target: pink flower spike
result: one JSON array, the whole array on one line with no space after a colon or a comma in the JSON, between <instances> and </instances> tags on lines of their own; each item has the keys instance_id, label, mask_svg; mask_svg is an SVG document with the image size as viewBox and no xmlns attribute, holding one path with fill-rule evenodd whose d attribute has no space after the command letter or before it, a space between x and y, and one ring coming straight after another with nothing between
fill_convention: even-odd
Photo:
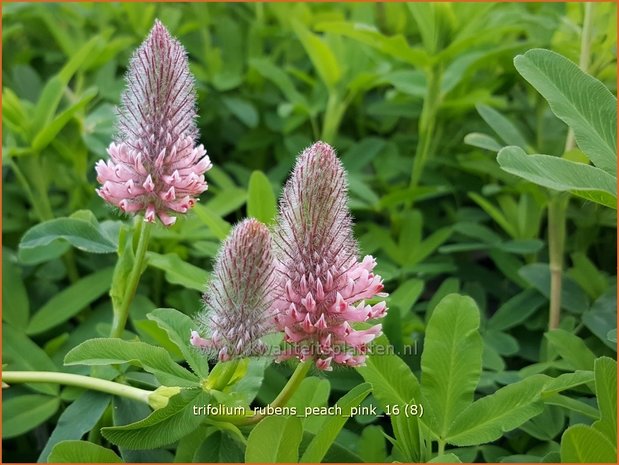
<instances>
[{"instance_id":1,"label":"pink flower spike","mask_svg":"<svg viewBox=\"0 0 619 465\"><path fill-rule=\"evenodd\" d=\"M176 213L184 213L195 204L196 198L208 188L203 176L212 166L203 145L196 146L198 135L195 107L196 96L185 50L178 40L174 39L160 21L156 20L147 38L133 54L126 77L126 88L122 95L118 116L118 133L115 141L110 144L107 150L110 158L106 163L102 160L96 163L97 180L103 187L96 192L105 200L125 213L135 214L142 213L146 222L154 222L157 217L166 226L170 226L176 222ZM180 204L177 198L184 199Z\"/></svg>"},{"instance_id":2,"label":"pink flower spike","mask_svg":"<svg viewBox=\"0 0 619 465\"><path fill-rule=\"evenodd\" d=\"M254 219L247 219L235 226L223 244L217 257L208 287L204 295L205 308L197 317L199 333L204 335L209 345L205 347L207 354L222 361L242 357L263 355L267 347L260 339L275 330L271 318L275 287L275 263L272 251L270 232L266 226Z\"/></svg>"},{"instance_id":3,"label":"pink flower spike","mask_svg":"<svg viewBox=\"0 0 619 465\"><path fill-rule=\"evenodd\" d=\"M366 321L370 318L383 318L387 309L384 301L367 306L363 300L377 297L383 289L382 279L372 272L377 263L373 257L367 256L360 262L357 245L352 232L352 222L347 205L347 186L344 169L331 146L319 141L304 151L299 157L292 174L283 190L275 235L279 293L275 304L274 323L279 330L285 332L288 345L287 353L300 359L312 358L319 370L332 370L332 364L358 366L364 363L368 344L381 333L381 324L358 331L350 323Z\"/></svg>"}]
</instances>

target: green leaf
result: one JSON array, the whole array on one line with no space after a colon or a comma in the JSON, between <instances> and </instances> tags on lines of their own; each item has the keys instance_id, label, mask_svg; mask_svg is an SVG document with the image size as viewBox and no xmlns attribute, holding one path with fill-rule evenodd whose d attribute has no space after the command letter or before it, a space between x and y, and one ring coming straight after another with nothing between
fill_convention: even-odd
<instances>
[{"instance_id":1,"label":"green leaf","mask_svg":"<svg viewBox=\"0 0 619 465\"><path fill-rule=\"evenodd\" d=\"M462 463L462 462L459 457L452 453L449 453L445 454L439 455L428 461L427 463Z\"/></svg>"},{"instance_id":2,"label":"green leaf","mask_svg":"<svg viewBox=\"0 0 619 465\"><path fill-rule=\"evenodd\" d=\"M452 234L452 230L449 226L435 231L420 243L418 248L414 252L407 260L406 265L411 266L420 263L428 257L440 247Z\"/></svg>"},{"instance_id":3,"label":"green leaf","mask_svg":"<svg viewBox=\"0 0 619 465\"><path fill-rule=\"evenodd\" d=\"M424 49L411 47L408 43L405 36L401 34L397 34L392 36L385 36L373 27L363 24L337 21L339 22L327 22L321 23L316 26L317 30L329 32L352 38L360 42L376 49L387 55L416 67L420 66L422 67L430 64L430 58Z\"/></svg>"},{"instance_id":4,"label":"green leaf","mask_svg":"<svg viewBox=\"0 0 619 465\"><path fill-rule=\"evenodd\" d=\"M585 371L579 370L573 373L565 373L553 379L546 384L543 393L543 397L545 398L556 393L592 382L594 378L592 371Z\"/></svg>"},{"instance_id":5,"label":"green leaf","mask_svg":"<svg viewBox=\"0 0 619 465\"><path fill-rule=\"evenodd\" d=\"M90 442L78 440L66 440L55 445L50 454L48 459L49 463L122 463L123 461L111 450Z\"/></svg>"},{"instance_id":6,"label":"green leaf","mask_svg":"<svg viewBox=\"0 0 619 465\"><path fill-rule=\"evenodd\" d=\"M417 210L411 210L403 213L400 218L401 223L400 228L400 232L398 238L398 252L400 263L404 264L409 262L413 263L412 256L419 250L422 235L423 221L423 217L421 211Z\"/></svg>"},{"instance_id":7,"label":"green leaf","mask_svg":"<svg viewBox=\"0 0 619 465\"><path fill-rule=\"evenodd\" d=\"M329 380L313 376L304 379L288 402L287 406L296 408L299 413L304 412L306 407L321 407L327 405L330 391L330 385ZM303 426L303 430L316 434L322 422L322 417L313 415L306 418L301 419Z\"/></svg>"},{"instance_id":8,"label":"green leaf","mask_svg":"<svg viewBox=\"0 0 619 465\"><path fill-rule=\"evenodd\" d=\"M597 409L584 402L565 395L554 394L544 398L545 404L558 406L578 413L589 417L593 419L599 419L599 413Z\"/></svg>"},{"instance_id":9,"label":"green leaf","mask_svg":"<svg viewBox=\"0 0 619 465\"><path fill-rule=\"evenodd\" d=\"M2 410L2 439L8 439L19 436L41 424L47 420L58 410L60 403L60 399L56 397L52 397L38 394L29 394L10 398L3 401Z\"/></svg>"},{"instance_id":10,"label":"green leaf","mask_svg":"<svg viewBox=\"0 0 619 465\"><path fill-rule=\"evenodd\" d=\"M320 429L305 450L299 462L304 463L320 462L324 457L339 433L350 416L351 408L357 407L365 398L369 393L372 386L368 383L363 383L356 386L341 398L337 401L336 405L341 409L343 415L330 416L326 417Z\"/></svg>"},{"instance_id":11,"label":"green leaf","mask_svg":"<svg viewBox=\"0 0 619 465\"><path fill-rule=\"evenodd\" d=\"M81 439L83 435L93 429L109 404L111 397L112 396L94 391L87 391L82 394L70 405L65 409L58 419L57 424L47 442L37 461L40 462L47 462L53 447L62 441L69 440L77 440Z\"/></svg>"},{"instance_id":12,"label":"green leaf","mask_svg":"<svg viewBox=\"0 0 619 465\"><path fill-rule=\"evenodd\" d=\"M27 231L24 235L19 245L19 250L20 256L25 252L36 253L36 249L46 246L55 241L59 240L66 241L75 247L86 252L97 253L111 253L116 252L117 245L108 238L101 229L89 221L76 218L58 218L38 224Z\"/></svg>"},{"instance_id":13,"label":"green leaf","mask_svg":"<svg viewBox=\"0 0 619 465\"><path fill-rule=\"evenodd\" d=\"M22 333L14 330L3 331L2 350L2 361L8 370L37 371L58 371L58 368L44 350ZM59 390L58 384L36 383L26 385L37 391L46 394L57 395Z\"/></svg>"},{"instance_id":14,"label":"green leaf","mask_svg":"<svg viewBox=\"0 0 619 465\"><path fill-rule=\"evenodd\" d=\"M270 181L262 171L254 171L251 175L248 188L247 211L248 216L255 218L265 224L269 225L273 223L277 214L277 206L275 196Z\"/></svg>"},{"instance_id":15,"label":"green leaf","mask_svg":"<svg viewBox=\"0 0 619 465\"><path fill-rule=\"evenodd\" d=\"M99 46L102 39L98 34L82 46L71 58L65 65L58 74L51 78L45 86L34 110L32 124L32 134L38 134L43 128L49 124L55 114L65 89L73 75L84 63L91 55L94 49Z\"/></svg>"},{"instance_id":16,"label":"green leaf","mask_svg":"<svg viewBox=\"0 0 619 465\"><path fill-rule=\"evenodd\" d=\"M564 275L562 280L561 295L561 303L562 307L571 312L578 313L582 313L587 310L589 306L588 297L576 282L568 276ZM521 267L518 271L518 275L523 278L527 283L535 288L548 299L550 298L550 281L551 279L549 265L540 263L532 263Z\"/></svg>"},{"instance_id":17,"label":"green leaf","mask_svg":"<svg viewBox=\"0 0 619 465\"><path fill-rule=\"evenodd\" d=\"M552 111L572 129L579 147L597 167L616 177L617 153L617 99L600 81L585 73L575 64L566 58L552 51L541 49L534 49L515 57L514 64L519 73L540 92L549 103Z\"/></svg>"},{"instance_id":18,"label":"green leaf","mask_svg":"<svg viewBox=\"0 0 619 465\"><path fill-rule=\"evenodd\" d=\"M150 415L152 411L148 405L138 401L118 396L114 396L112 402L112 417L114 426L124 426L144 419ZM167 450L162 448L143 450L133 450L123 447L119 447L120 455L124 462L129 463L159 462L164 461L174 461Z\"/></svg>"},{"instance_id":19,"label":"green leaf","mask_svg":"<svg viewBox=\"0 0 619 465\"><path fill-rule=\"evenodd\" d=\"M160 308L154 310L147 315L147 318L156 322L159 327L165 331L170 339L180 350L194 372L201 378L206 378L209 373L208 361L203 354L189 343L191 332L195 325L191 318L175 309L169 308Z\"/></svg>"},{"instance_id":20,"label":"green leaf","mask_svg":"<svg viewBox=\"0 0 619 465\"><path fill-rule=\"evenodd\" d=\"M514 429L542 412L544 408L540 395L548 377L541 375L534 375L522 381L503 387L491 395L479 399L460 412L451 425L446 439L448 443L458 446L469 446L482 444L493 441L499 438L506 432Z\"/></svg>"},{"instance_id":21,"label":"green leaf","mask_svg":"<svg viewBox=\"0 0 619 465\"><path fill-rule=\"evenodd\" d=\"M592 166L549 155L527 155L520 147L510 146L501 149L497 157L497 161L503 170L539 185L559 191L568 191L582 198L616 209L616 178L599 168Z\"/></svg>"},{"instance_id":22,"label":"green leaf","mask_svg":"<svg viewBox=\"0 0 619 465\"><path fill-rule=\"evenodd\" d=\"M565 463L616 463L617 459L617 453L616 448L601 432L589 426L580 424L572 426L565 431L562 437L561 446L561 461Z\"/></svg>"},{"instance_id":23,"label":"green leaf","mask_svg":"<svg viewBox=\"0 0 619 465\"><path fill-rule=\"evenodd\" d=\"M203 420L202 416L194 414L194 406L202 406L208 404L211 396L201 389L182 390L181 393L172 397L166 407L157 410L143 420L124 426L105 427L100 431L104 437L115 445L129 449L153 449L174 443L197 428Z\"/></svg>"},{"instance_id":24,"label":"green leaf","mask_svg":"<svg viewBox=\"0 0 619 465\"><path fill-rule=\"evenodd\" d=\"M104 40L102 36L96 35L87 42L78 50L72 54L70 58L57 75L65 85L68 85L74 74L92 58L92 52L103 44Z\"/></svg>"},{"instance_id":25,"label":"green leaf","mask_svg":"<svg viewBox=\"0 0 619 465\"><path fill-rule=\"evenodd\" d=\"M298 91L295 86L288 73L284 72L281 68L273 64L270 60L263 58L251 59L249 62L250 66L258 72L262 77L271 81L277 86L286 99L290 102L303 108L307 108L308 104L305 96Z\"/></svg>"},{"instance_id":26,"label":"green leaf","mask_svg":"<svg viewBox=\"0 0 619 465\"><path fill-rule=\"evenodd\" d=\"M406 316L411 310L413 306L420 296L424 288L424 281L416 278L412 278L403 283L389 296L390 308L395 307L399 309L402 317Z\"/></svg>"},{"instance_id":27,"label":"green leaf","mask_svg":"<svg viewBox=\"0 0 619 465\"><path fill-rule=\"evenodd\" d=\"M66 85L61 78L57 76L54 76L48 80L41 93L33 112L33 116L31 122L31 132L33 136L39 133L42 128L51 121L61 100Z\"/></svg>"},{"instance_id":28,"label":"green leaf","mask_svg":"<svg viewBox=\"0 0 619 465\"><path fill-rule=\"evenodd\" d=\"M417 25L424 46L430 56L435 55L438 51L440 40L440 35L441 25L436 5L429 3L409 3L407 5Z\"/></svg>"},{"instance_id":29,"label":"green leaf","mask_svg":"<svg viewBox=\"0 0 619 465\"><path fill-rule=\"evenodd\" d=\"M495 152L498 152L503 146L497 142L494 138L485 134L479 133L468 133L464 138L464 143L476 147L488 150Z\"/></svg>"},{"instance_id":30,"label":"green leaf","mask_svg":"<svg viewBox=\"0 0 619 465\"><path fill-rule=\"evenodd\" d=\"M303 434L303 430L301 420L296 417L271 416L264 419L252 430L249 436L245 453L245 461L249 463L293 463L298 461L298 450Z\"/></svg>"},{"instance_id":31,"label":"green leaf","mask_svg":"<svg viewBox=\"0 0 619 465\"><path fill-rule=\"evenodd\" d=\"M534 289L526 289L503 303L496 312L490 318L487 323L487 328L497 331L503 331L519 325L525 321L541 307L547 300Z\"/></svg>"},{"instance_id":32,"label":"green leaf","mask_svg":"<svg viewBox=\"0 0 619 465\"><path fill-rule=\"evenodd\" d=\"M534 417L530 420L520 426L520 430L533 437L542 441L551 441L562 433L565 428L565 413L562 408L555 406L549 406L547 405L542 413Z\"/></svg>"},{"instance_id":33,"label":"green leaf","mask_svg":"<svg viewBox=\"0 0 619 465\"><path fill-rule=\"evenodd\" d=\"M480 321L479 311L472 297L451 294L442 299L435 309L427 325L421 362L422 373L421 382L421 391L425 401L429 407L424 419L435 434L442 438L447 436L450 425L457 416L473 402L473 395L481 374L482 354L482 340L478 330Z\"/></svg>"},{"instance_id":34,"label":"green leaf","mask_svg":"<svg viewBox=\"0 0 619 465\"><path fill-rule=\"evenodd\" d=\"M187 288L197 290L203 293L209 276L208 272L181 259L177 254L169 253L164 255L153 252L148 252L147 257L149 265L165 272L165 277L167 281L173 284L178 284Z\"/></svg>"},{"instance_id":35,"label":"green leaf","mask_svg":"<svg viewBox=\"0 0 619 465\"><path fill-rule=\"evenodd\" d=\"M247 202L247 193L245 189L234 186L235 187L228 187L222 190L214 196L209 199L208 206L207 208L215 215L217 215L222 218L227 215L235 211Z\"/></svg>"},{"instance_id":36,"label":"green leaf","mask_svg":"<svg viewBox=\"0 0 619 465\"><path fill-rule=\"evenodd\" d=\"M33 315L27 329L27 333L33 335L41 333L62 323L74 316L106 292L110 287L113 272L113 268L109 267L91 274L81 279L54 296L42 307Z\"/></svg>"},{"instance_id":37,"label":"green leaf","mask_svg":"<svg viewBox=\"0 0 619 465\"><path fill-rule=\"evenodd\" d=\"M341 78L342 71L332 50L323 39L309 31L304 25L297 20L292 20L292 26L295 33L301 42L313 65L321 79L328 88L334 88Z\"/></svg>"},{"instance_id":38,"label":"green leaf","mask_svg":"<svg viewBox=\"0 0 619 465\"><path fill-rule=\"evenodd\" d=\"M82 110L97 94L97 89L93 88L84 92L78 101L70 106L56 117L53 121L43 127L36 135L32 143L32 147L34 151L38 152L47 147L58 134L68 123L78 111Z\"/></svg>"},{"instance_id":39,"label":"green leaf","mask_svg":"<svg viewBox=\"0 0 619 465\"><path fill-rule=\"evenodd\" d=\"M528 143L515 125L500 113L487 105L479 104L476 107L477 111L484 120L507 145L517 146L524 149L528 147Z\"/></svg>"},{"instance_id":40,"label":"green leaf","mask_svg":"<svg viewBox=\"0 0 619 465\"><path fill-rule=\"evenodd\" d=\"M69 351L65 357L64 362L66 366L77 365L85 365L96 366L125 363L136 364L155 376L163 385L172 386L193 387L198 384L198 379L190 372L174 362L167 351L163 348L152 346L143 342L130 342L115 338L94 338L86 341Z\"/></svg>"},{"instance_id":41,"label":"green leaf","mask_svg":"<svg viewBox=\"0 0 619 465\"><path fill-rule=\"evenodd\" d=\"M18 330L23 330L27 327L28 323L30 308L28 294L21 275L21 269L12 258L15 255L7 248L3 248L2 257L2 287L5 291L2 295L2 320Z\"/></svg>"},{"instance_id":42,"label":"green leaf","mask_svg":"<svg viewBox=\"0 0 619 465\"><path fill-rule=\"evenodd\" d=\"M200 446L193 457L193 463L242 463L244 456L243 450L237 440L229 432L223 431L215 431L209 435Z\"/></svg>"},{"instance_id":43,"label":"green leaf","mask_svg":"<svg viewBox=\"0 0 619 465\"><path fill-rule=\"evenodd\" d=\"M617 437L617 362L609 357L601 357L595 360L594 367L596 395L600 414L600 420L594 423L593 427L604 434L614 445Z\"/></svg>"},{"instance_id":44,"label":"green leaf","mask_svg":"<svg viewBox=\"0 0 619 465\"><path fill-rule=\"evenodd\" d=\"M386 445L385 434L381 426L375 425L368 425L363 429L359 443L359 455L362 460L367 463L385 463L387 460Z\"/></svg>"},{"instance_id":45,"label":"green leaf","mask_svg":"<svg viewBox=\"0 0 619 465\"><path fill-rule=\"evenodd\" d=\"M195 205L193 210L201 221L202 221L219 240L225 239L232 226L228 222L224 220L210 208L204 205Z\"/></svg>"},{"instance_id":46,"label":"green leaf","mask_svg":"<svg viewBox=\"0 0 619 465\"><path fill-rule=\"evenodd\" d=\"M366 382L372 385L373 394L383 409L388 405L397 405L402 406L420 400L421 394L419 382L408 366L400 357L388 352L390 347L385 336L380 336L375 343L375 354L368 356L365 365L356 369Z\"/></svg>"},{"instance_id":47,"label":"green leaf","mask_svg":"<svg viewBox=\"0 0 619 465\"><path fill-rule=\"evenodd\" d=\"M516 238L518 235L516 228L506 217L503 212L485 198L477 193L473 192L469 192L468 195L473 200L512 238Z\"/></svg>"},{"instance_id":48,"label":"green leaf","mask_svg":"<svg viewBox=\"0 0 619 465\"><path fill-rule=\"evenodd\" d=\"M254 105L250 101L236 97L223 97L222 102L228 110L249 128L255 128L259 122L259 115Z\"/></svg>"},{"instance_id":49,"label":"green leaf","mask_svg":"<svg viewBox=\"0 0 619 465\"><path fill-rule=\"evenodd\" d=\"M561 357L571 365L574 369L581 370L586 370L593 371L594 366L595 356L591 350L586 346L584 341L576 335L562 329L553 329L544 335L551 345L557 350Z\"/></svg>"},{"instance_id":50,"label":"green leaf","mask_svg":"<svg viewBox=\"0 0 619 465\"><path fill-rule=\"evenodd\" d=\"M378 156L385 146L386 140L374 137L367 137L358 142L353 145L341 156L341 160L344 166L349 173L354 172L358 172Z\"/></svg>"},{"instance_id":51,"label":"green leaf","mask_svg":"<svg viewBox=\"0 0 619 465\"><path fill-rule=\"evenodd\" d=\"M366 361L366 366L357 368L357 372L368 382L372 385L372 392L381 407L385 409L389 406L397 405L402 409L406 404L419 403L421 399L421 394L419 382L406 363L399 357L390 352L391 348L385 336L381 336L374 342L374 354L369 356ZM397 447L408 461L420 461L420 442L418 418L404 415L394 415L390 418L397 441Z\"/></svg>"}]
</instances>

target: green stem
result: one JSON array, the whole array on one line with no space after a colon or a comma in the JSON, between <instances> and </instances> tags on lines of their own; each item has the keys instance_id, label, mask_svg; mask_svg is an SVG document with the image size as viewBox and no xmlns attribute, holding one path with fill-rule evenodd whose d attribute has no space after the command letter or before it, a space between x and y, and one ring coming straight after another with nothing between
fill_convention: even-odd
<instances>
[{"instance_id":1,"label":"green stem","mask_svg":"<svg viewBox=\"0 0 619 465\"><path fill-rule=\"evenodd\" d=\"M347 105L347 103L340 100L338 93L330 90L323 122L323 127L321 136L321 140L328 143L332 143L338 130Z\"/></svg>"},{"instance_id":2,"label":"green stem","mask_svg":"<svg viewBox=\"0 0 619 465\"><path fill-rule=\"evenodd\" d=\"M97 391L132 399L149 405L149 396L154 392L106 380L80 375L66 373L39 371L4 371L2 374L2 380L8 384L31 383L52 383L78 387Z\"/></svg>"},{"instance_id":3,"label":"green stem","mask_svg":"<svg viewBox=\"0 0 619 465\"><path fill-rule=\"evenodd\" d=\"M440 104L440 93L442 74L440 65L437 65L428 72L428 90L423 105L418 125L418 143L413 164L411 175L410 188L415 189L419 184L426 162L430 157L436 123L436 118ZM412 200L408 205L412 207Z\"/></svg>"},{"instance_id":4,"label":"green stem","mask_svg":"<svg viewBox=\"0 0 619 465\"><path fill-rule=\"evenodd\" d=\"M300 363L295 370L285 386L275 399L270 404L271 408L284 407L296 391L303 380L306 376L314 362L310 360ZM236 425L241 426L253 425L257 423L267 416L265 415L254 415L250 417L234 417L218 416L217 420L228 421Z\"/></svg>"},{"instance_id":5,"label":"green stem","mask_svg":"<svg viewBox=\"0 0 619 465\"><path fill-rule=\"evenodd\" d=\"M439 439L438 444L438 456L440 456L444 454L445 450L445 441Z\"/></svg>"},{"instance_id":6,"label":"green stem","mask_svg":"<svg viewBox=\"0 0 619 465\"><path fill-rule=\"evenodd\" d=\"M25 168L33 185L33 191L36 196L33 200L39 207L38 211L40 212L39 216L41 221L46 221L54 218L53 210L49 201L47 183L44 177L40 161L40 153L36 153L32 156L28 157L24 157Z\"/></svg>"},{"instance_id":7,"label":"green stem","mask_svg":"<svg viewBox=\"0 0 619 465\"><path fill-rule=\"evenodd\" d=\"M22 186L25 192L27 197L31 204L40 222L46 221L46 214L42 208L42 204L36 200L37 198L34 193L28 181L24 175L22 171L17 162L11 158L8 158L8 164L12 169L18 181Z\"/></svg>"},{"instance_id":8,"label":"green stem","mask_svg":"<svg viewBox=\"0 0 619 465\"><path fill-rule=\"evenodd\" d=\"M570 195L566 193L560 193L553 196L548 207L548 230L549 256L551 280L549 320L549 329L556 329L560 321L563 264L566 224L566 213ZM584 14L579 63L580 68L586 72L589 65L591 52L593 9L593 3L584 3ZM574 131L570 128L566 139L564 152L571 150L575 147Z\"/></svg>"},{"instance_id":9,"label":"green stem","mask_svg":"<svg viewBox=\"0 0 619 465\"><path fill-rule=\"evenodd\" d=\"M306 361L300 363L296 368L289 380L285 386L276 398L271 404L272 407L284 406L292 396L308 373L314 361Z\"/></svg>"},{"instance_id":10,"label":"green stem","mask_svg":"<svg viewBox=\"0 0 619 465\"><path fill-rule=\"evenodd\" d=\"M565 243L566 219L566 212L570 194L560 193L553 196L548 207L548 234L550 271L551 275L550 305L549 314L549 329L555 329L559 326L561 305L562 279L564 247Z\"/></svg>"},{"instance_id":11,"label":"green stem","mask_svg":"<svg viewBox=\"0 0 619 465\"><path fill-rule=\"evenodd\" d=\"M124 331L128 317L129 309L131 303L135 295L144 267L144 264L152 223L144 222L141 227L139 239L133 267L129 276L125 292L120 307L114 309L114 317L110 337L121 337Z\"/></svg>"},{"instance_id":12,"label":"green stem","mask_svg":"<svg viewBox=\"0 0 619 465\"><path fill-rule=\"evenodd\" d=\"M584 14L581 41L581 47L579 59L579 66L583 72L587 72L590 63L591 55L592 30L593 14L593 9L594 5L592 2L584 3ZM575 147L575 141L574 132L570 127L566 140L564 153Z\"/></svg>"},{"instance_id":13,"label":"green stem","mask_svg":"<svg viewBox=\"0 0 619 465\"><path fill-rule=\"evenodd\" d=\"M15 159L8 158L8 163L15 175L18 181L22 186L40 222L53 219L54 217L53 211L47 197L47 190L40 185L40 181L37 184L37 194L35 194ZM70 282L75 284L79 279L79 274L75 262L73 251L69 250L63 257ZM40 165L30 160L29 165L39 170ZM40 176L36 178L40 180ZM41 199L40 203L37 199Z\"/></svg>"}]
</instances>

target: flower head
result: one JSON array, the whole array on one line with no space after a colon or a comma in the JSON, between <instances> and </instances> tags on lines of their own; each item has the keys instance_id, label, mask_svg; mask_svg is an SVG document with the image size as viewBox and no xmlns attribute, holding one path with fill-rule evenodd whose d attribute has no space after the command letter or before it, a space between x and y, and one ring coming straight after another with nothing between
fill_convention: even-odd
<instances>
[{"instance_id":1,"label":"flower head","mask_svg":"<svg viewBox=\"0 0 619 465\"><path fill-rule=\"evenodd\" d=\"M212 167L203 145L196 146L198 132L195 122L195 91L185 50L181 44L171 36L162 23L157 20L148 37L132 56L125 80L127 86L121 97L122 102L118 111L117 140L111 143L107 150L110 157L108 161L101 160L96 164L97 180L103 185L96 191L104 200L128 213L143 213L145 221L154 222L157 217L165 226L174 225L177 213L185 213L194 205L197 196L208 188L203 174Z\"/></svg>"},{"instance_id":2,"label":"flower head","mask_svg":"<svg viewBox=\"0 0 619 465\"><path fill-rule=\"evenodd\" d=\"M289 347L284 357L297 357L302 360L313 359L319 369L330 370L333 363L354 366L364 364L368 345L381 331L380 323L363 330L354 330L350 324L383 317L386 312L385 301L366 306L365 299L384 295L381 277L372 273L376 263L370 255L359 261L357 244L353 236L351 219L347 205L347 186L344 169L331 146L320 141L304 151L300 156L282 194L277 232L274 237L280 277L280 295L276 303L275 323L285 334Z\"/></svg>"},{"instance_id":3,"label":"flower head","mask_svg":"<svg viewBox=\"0 0 619 465\"><path fill-rule=\"evenodd\" d=\"M271 235L266 226L254 219L246 219L235 227L225 241L217 258L208 288L204 295L205 309L198 317L199 331L192 331L190 340L191 344L214 354L222 361L237 357L261 355L265 352L266 347L261 338L274 330L271 318L271 307L274 299L275 283L275 267L271 244Z\"/></svg>"}]
</instances>

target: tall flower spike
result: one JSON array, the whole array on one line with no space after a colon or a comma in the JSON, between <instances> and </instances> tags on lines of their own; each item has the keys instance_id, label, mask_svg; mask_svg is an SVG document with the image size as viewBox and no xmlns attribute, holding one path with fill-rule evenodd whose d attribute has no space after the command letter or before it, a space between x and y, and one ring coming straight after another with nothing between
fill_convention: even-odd
<instances>
[{"instance_id":1,"label":"tall flower spike","mask_svg":"<svg viewBox=\"0 0 619 465\"><path fill-rule=\"evenodd\" d=\"M386 313L385 301L366 306L365 300L377 296L385 296L381 277L371 273L377 262L369 255L359 262L357 244L353 236L351 219L347 205L347 186L344 169L331 146L320 141L304 151L300 156L282 195L277 231L274 238L280 278L280 294L277 301L274 319L278 328L284 332L289 347L283 358L296 357L302 360L313 359L320 370L332 370L332 364L355 366L364 364L369 342L380 334L382 327L378 324L364 330L354 330L350 323L382 318Z\"/></svg>"},{"instance_id":2,"label":"tall flower spike","mask_svg":"<svg viewBox=\"0 0 619 465\"><path fill-rule=\"evenodd\" d=\"M216 354L221 362L233 358L265 354L266 346L260 338L275 330L272 323L271 315L275 292L275 264L272 250L270 233L266 226L253 219L246 219L234 228L224 243L216 261L207 291L204 295L205 309L197 318L198 331L192 331L190 341L192 345L204 349L207 353Z\"/></svg>"},{"instance_id":3,"label":"tall flower spike","mask_svg":"<svg viewBox=\"0 0 619 465\"><path fill-rule=\"evenodd\" d=\"M196 126L195 95L193 78L189 70L185 48L172 36L158 19L147 38L132 56L126 78L126 88L121 97L121 105L118 111L117 140L108 147L109 161L100 160L96 165L97 179L102 185L97 192L103 199L127 213L143 213L145 222L154 222L157 217L164 225L169 226L175 223L177 213L185 213L193 206L199 195L208 188L203 174L212 167L203 145L196 146L198 131Z\"/></svg>"}]
</instances>

